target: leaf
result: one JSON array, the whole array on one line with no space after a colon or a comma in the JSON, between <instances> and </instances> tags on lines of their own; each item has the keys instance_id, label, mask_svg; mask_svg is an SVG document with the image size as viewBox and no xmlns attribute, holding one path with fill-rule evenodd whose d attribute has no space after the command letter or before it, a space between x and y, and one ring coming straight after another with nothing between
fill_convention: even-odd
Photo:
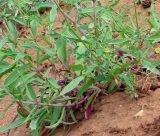
<instances>
[{"instance_id":1,"label":"leaf","mask_svg":"<svg viewBox=\"0 0 160 136\"><path fill-rule=\"evenodd\" d=\"M0 101L1 103L3 99L7 94L5 91L5 89L1 88L0 89ZM0 114L0 117L4 116ZM4 108L3 113L5 110Z\"/></svg>"},{"instance_id":2,"label":"leaf","mask_svg":"<svg viewBox=\"0 0 160 136\"><path fill-rule=\"evenodd\" d=\"M95 99L98 92L98 90L94 91L96 92L93 92L91 96L89 97L86 105L85 108L86 109L91 105L92 105Z\"/></svg>"},{"instance_id":3,"label":"leaf","mask_svg":"<svg viewBox=\"0 0 160 136\"><path fill-rule=\"evenodd\" d=\"M56 51L48 46L40 46L40 48L44 50L49 56L53 58L56 54Z\"/></svg>"},{"instance_id":4,"label":"leaf","mask_svg":"<svg viewBox=\"0 0 160 136\"><path fill-rule=\"evenodd\" d=\"M104 52L103 48L100 48L96 50L96 55L98 56L102 56Z\"/></svg>"},{"instance_id":5,"label":"leaf","mask_svg":"<svg viewBox=\"0 0 160 136\"><path fill-rule=\"evenodd\" d=\"M66 40L65 39L61 37L61 38L58 39L55 44L56 44L57 54L59 58L66 67L67 65L67 50L66 45L67 47L66 42Z\"/></svg>"},{"instance_id":6,"label":"leaf","mask_svg":"<svg viewBox=\"0 0 160 136\"><path fill-rule=\"evenodd\" d=\"M11 71L11 70L15 68L16 64L12 64L8 65L10 64L5 65L1 65L1 61L0 64L0 77L1 77L5 74L6 74Z\"/></svg>"},{"instance_id":7,"label":"leaf","mask_svg":"<svg viewBox=\"0 0 160 136\"><path fill-rule=\"evenodd\" d=\"M16 28L12 22L10 21L7 22L10 32L11 32L11 36L13 36L14 43L15 42L16 42L18 38L18 34Z\"/></svg>"},{"instance_id":8,"label":"leaf","mask_svg":"<svg viewBox=\"0 0 160 136\"><path fill-rule=\"evenodd\" d=\"M109 88L106 90L110 93L113 93L115 90L116 86L116 82L113 80L112 80L109 85Z\"/></svg>"},{"instance_id":9,"label":"leaf","mask_svg":"<svg viewBox=\"0 0 160 136\"><path fill-rule=\"evenodd\" d=\"M4 36L0 42L0 48L1 50L3 46L8 42L8 38L5 37Z\"/></svg>"},{"instance_id":10,"label":"leaf","mask_svg":"<svg viewBox=\"0 0 160 136\"><path fill-rule=\"evenodd\" d=\"M155 43L160 41L160 32L159 32L154 35L151 36L147 38L145 39L153 42L154 43Z\"/></svg>"},{"instance_id":11,"label":"leaf","mask_svg":"<svg viewBox=\"0 0 160 136\"><path fill-rule=\"evenodd\" d=\"M90 29L94 28L94 23L90 23L88 26L89 30Z\"/></svg>"},{"instance_id":12,"label":"leaf","mask_svg":"<svg viewBox=\"0 0 160 136\"><path fill-rule=\"evenodd\" d=\"M79 71L83 69L83 66L80 64L76 65L70 66L70 69L74 71Z\"/></svg>"},{"instance_id":13,"label":"leaf","mask_svg":"<svg viewBox=\"0 0 160 136\"><path fill-rule=\"evenodd\" d=\"M17 53L15 60L17 61L22 59L26 56L25 55L21 53Z\"/></svg>"},{"instance_id":14,"label":"leaf","mask_svg":"<svg viewBox=\"0 0 160 136\"><path fill-rule=\"evenodd\" d=\"M43 75L44 78L47 78L52 68L53 67L49 67L45 73Z\"/></svg>"},{"instance_id":15,"label":"leaf","mask_svg":"<svg viewBox=\"0 0 160 136\"><path fill-rule=\"evenodd\" d=\"M11 129L16 128L23 124L25 120L25 118L19 118L19 119L12 123L6 126L0 128L0 132L3 133L1 132L6 132L6 131Z\"/></svg>"},{"instance_id":16,"label":"leaf","mask_svg":"<svg viewBox=\"0 0 160 136\"><path fill-rule=\"evenodd\" d=\"M39 10L39 8L43 8L44 7L45 8L50 7L50 9L53 5L54 4L49 2L45 1L47 2L36 2L36 6Z\"/></svg>"},{"instance_id":17,"label":"leaf","mask_svg":"<svg viewBox=\"0 0 160 136\"><path fill-rule=\"evenodd\" d=\"M21 46L26 49L33 48L35 48L34 43L30 42L28 43L22 43Z\"/></svg>"},{"instance_id":18,"label":"leaf","mask_svg":"<svg viewBox=\"0 0 160 136\"><path fill-rule=\"evenodd\" d=\"M82 54L84 54L87 50L85 46L84 47L83 43L79 42L80 43L77 43L78 48L77 49L77 53Z\"/></svg>"},{"instance_id":19,"label":"leaf","mask_svg":"<svg viewBox=\"0 0 160 136\"><path fill-rule=\"evenodd\" d=\"M69 92L71 91L78 86L80 82L85 78L81 76L79 77L78 77L72 80L68 85L64 87L60 94L60 96L64 95Z\"/></svg>"},{"instance_id":20,"label":"leaf","mask_svg":"<svg viewBox=\"0 0 160 136\"><path fill-rule=\"evenodd\" d=\"M30 23L32 33L35 38L37 35L37 34L36 21L34 20L33 19Z\"/></svg>"},{"instance_id":21,"label":"leaf","mask_svg":"<svg viewBox=\"0 0 160 136\"><path fill-rule=\"evenodd\" d=\"M120 76L120 78L126 85L130 87L130 89L134 89L134 86L131 80L131 75L130 75L126 73L122 73Z\"/></svg>"},{"instance_id":22,"label":"leaf","mask_svg":"<svg viewBox=\"0 0 160 136\"><path fill-rule=\"evenodd\" d=\"M55 128L60 125L62 121L65 114L65 109L64 107L61 113L61 115L58 121L54 124L46 127L46 128L50 128L51 129Z\"/></svg>"},{"instance_id":23,"label":"leaf","mask_svg":"<svg viewBox=\"0 0 160 136\"><path fill-rule=\"evenodd\" d=\"M44 35L40 35L40 37L47 45L51 45L52 43L51 44L50 39L47 39L49 38Z\"/></svg>"},{"instance_id":24,"label":"leaf","mask_svg":"<svg viewBox=\"0 0 160 136\"><path fill-rule=\"evenodd\" d=\"M27 122L31 120L32 120L32 118L34 114L38 109L39 108L35 106L29 113L30 114L26 116L28 117L26 117L24 122L26 123Z\"/></svg>"},{"instance_id":25,"label":"leaf","mask_svg":"<svg viewBox=\"0 0 160 136\"><path fill-rule=\"evenodd\" d=\"M39 132L38 129L34 129L36 130L32 130L32 136L39 136Z\"/></svg>"},{"instance_id":26,"label":"leaf","mask_svg":"<svg viewBox=\"0 0 160 136\"><path fill-rule=\"evenodd\" d=\"M31 130L36 130L38 126L38 119L33 119L35 120L31 120L30 126Z\"/></svg>"},{"instance_id":27,"label":"leaf","mask_svg":"<svg viewBox=\"0 0 160 136\"><path fill-rule=\"evenodd\" d=\"M24 85L26 83L30 83L30 79L34 79L34 77L36 74L36 72L30 72L32 73L27 73L27 74L22 76L20 80L24 82Z\"/></svg>"},{"instance_id":28,"label":"leaf","mask_svg":"<svg viewBox=\"0 0 160 136\"><path fill-rule=\"evenodd\" d=\"M60 88L56 80L52 77L48 80L49 82L52 86L54 88L59 89Z\"/></svg>"},{"instance_id":29,"label":"leaf","mask_svg":"<svg viewBox=\"0 0 160 136\"><path fill-rule=\"evenodd\" d=\"M145 68L153 73L157 75L160 75L160 71L157 69L155 64L150 61L146 60L145 59L142 63L144 69Z\"/></svg>"},{"instance_id":30,"label":"leaf","mask_svg":"<svg viewBox=\"0 0 160 136\"><path fill-rule=\"evenodd\" d=\"M51 10L50 13L50 17L49 15L50 19L50 23L53 24L54 21L57 14L57 7L58 6L54 5Z\"/></svg>"},{"instance_id":31,"label":"leaf","mask_svg":"<svg viewBox=\"0 0 160 136\"><path fill-rule=\"evenodd\" d=\"M62 112L62 107L55 107L53 111L53 113L51 119L51 126L55 124L57 122L61 112Z\"/></svg>"},{"instance_id":32,"label":"leaf","mask_svg":"<svg viewBox=\"0 0 160 136\"><path fill-rule=\"evenodd\" d=\"M76 118L74 114L74 112L71 108L70 111L70 113L71 117L74 122L77 122Z\"/></svg>"},{"instance_id":33,"label":"leaf","mask_svg":"<svg viewBox=\"0 0 160 136\"><path fill-rule=\"evenodd\" d=\"M78 100L80 97L80 95L81 97L83 93L93 84L94 80L93 79L89 79L91 80L87 81L87 83L82 86L79 90L76 96L76 101L78 101Z\"/></svg>"},{"instance_id":34,"label":"leaf","mask_svg":"<svg viewBox=\"0 0 160 136\"><path fill-rule=\"evenodd\" d=\"M35 91L31 85L30 84L26 86L26 93L29 99L33 101L36 101L36 95Z\"/></svg>"},{"instance_id":35,"label":"leaf","mask_svg":"<svg viewBox=\"0 0 160 136\"><path fill-rule=\"evenodd\" d=\"M13 71L12 72L7 78L8 79L6 79L4 84L6 85L4 86L9 86L10 85L15 81L26 71L29 66L30 65L25 65L23 66L22 66L18 68Z\"/></svg>"},{"instance_id":36,"label":"leaf","mask_svg":"<svg viewBox=\"0 0 160 136\"><path fill-rule=\"evenodd\" d=\"M114 77L120 74L121 72L122 74L122 68L124 67L120 66L122 67L118 66L113 66L112 70L109 72L110 77L111 76L115 76Z\"/></svg>"},{"instance_id":37,"label":"leaf","mask_svg":"<svg viewBox=\"0 0 160 136\"><path fill-rule=\"evenodd\" d=\"M156 24L158 29L160 28L160 20L154 9L154 4L151 5L151 10L152 16Z\"/></svg>"}]
</instances>

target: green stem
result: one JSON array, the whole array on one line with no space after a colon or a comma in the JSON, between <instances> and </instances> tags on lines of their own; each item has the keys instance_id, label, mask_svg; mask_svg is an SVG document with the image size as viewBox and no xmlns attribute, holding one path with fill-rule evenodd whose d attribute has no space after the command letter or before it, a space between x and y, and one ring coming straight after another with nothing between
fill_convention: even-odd
<instances>
[{"instance_id":1,"label":"green stem","mask_svg":"<svg viewBox=\"0 0 160 136\"><path fill-rule=\"evenodd\" d=\"M96 9L96 0L93 0L93 4L94 12L94 24L95 32L96 38L98 36L97 27L97 22Z\"/></svg>"},{"instance_id":2,"label":"green stem","mask_svg":"<svg viewBox=\"0 0 160 136\"><path fill-rule=\"evenodd\" d=\"M135 0L134 1L134 6L135 14L136 24L137 30L139 37L137 38L140 38L140 33L138 20L138 16L136 4Z\"/></svg>"},{"instance_id":3,"label":"green stem","mask_svg":"<svg viewBox=\"0 0 160 136\"><path fill-rule=\"evenodd\" d=\"M74 30L72 26L71 27L69 22L73 23L73 24L76 22L72 22L74 21L70 19L68 15L67 17L65 12L64 12L56 1L57 0L53 0L51 1L55 1L54 2L62 14L66 20L67 24L68 25L70 29L78 39L78 40L82 42L87 49L88 49L91 54L91 56L93 56L98 63L101 64L102 60L100 60L88 46L80 37L78 33L81 33L79 32L78 32L77 27L75 27L76 31ZM96 1L97 0L93 0L94 4Z\"/></svg>"}]
</instances>

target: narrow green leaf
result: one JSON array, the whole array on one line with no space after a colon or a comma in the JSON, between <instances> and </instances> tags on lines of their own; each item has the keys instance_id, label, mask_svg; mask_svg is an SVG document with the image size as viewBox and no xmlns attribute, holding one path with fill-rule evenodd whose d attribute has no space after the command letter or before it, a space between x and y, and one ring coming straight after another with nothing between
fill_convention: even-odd
<instances>
[{"instance_id":1,"label":"narrow green leaf","mask_svg":"<svg viewBox=\"0 0 160 136\"><path fill-rule=\"evenodd\" d=\"M108 93L112 93L115 92L116 85L117 85L115 81L113 79L110 83L108 90L107 88Z\"/></svg>"},{"instance_id":2,"label":"narrow green leaf","mask_svg":"<svg viewBox=\"0 0 160 136\"><path fill-rule=\"evenodd\" d=\"M70 113L71 117L74 122L77 122L75 115L74 116L74 112L71 108Z\"/></svg>"},{"instance_id":3,"label":"narrow green leaf","mask_svg":"<svg viewBox=\"0 0 160 136\"><path fill-rule=\"evenodd\" d=\"M6 79L4 84L6 85L4 86L9 86L10 85L15 81L22 75L23 75L23 74L27 69L29 66L30 65L25 65L23 66L18 68L12 71L12 73L6 78L8 79Z\"/></svg>"},{"instance_id":4,"label":"narrow green leaf","mask_svg":"<svg viewBox=\"0 0 160 136\"><path fill-rule=\"evenodd\" d=\"M32 120L34 114L38 109L39 108L35 106L30 112L28 116L26 117L24 122L26 123L27 122L31 120Z\"/></svg>"},{"instance_id":5,"label":"narrow green leaf","mask_svg":"<svg viewBox=\"0 0 160 136\"><path fill-rule=\"evenodd\" d=\"M32 136L39 136L39 132L38 129L34 129L36 130L32 130Z\"/></svg>"},{"instance_id":6,"label":"narrow green leaf","mask_svg":"<svg viewBox=\"0 0 160 136\"><path fill-rule=\"evenodd\" d=\"M133 84L130 79L129 75L126 73L124 73L120 75L120 79L128 86L131 88L135 87L133 85Z\"/></svg>"},{"instance_id":7,"label":"narrow green leaf","mask_svg":"<svg viewBox=\"0 0 160 136\"><path fill-rule=\"evenodd\" d=\"M26 88L26 93L28 97L31 101L36 101L36 95L35 91L31 85L27 85Z\"/></svg>"},{"instance_id":8,"label":"narrow green leaf","mask_svg":"<svg viewBox=\"0 0 160 136\"><path fill-rule=\"evenodd\" d=\"M153 61L153 64L151 61L145 60L144 60L142 64L143 66L143 68L145 68L153 73L157 75L160 75L160 71L156 68L157 64L156 66Z\"/></svg>"},{"instance_id":9,"label":"narrow green leaf","mask_svg":"<svg viewBox=\"0 0 160 136\"><path fill-rule=\"evenodd\" d=\"M144 40L147 40L152 41L154 43L158 42L159 40L160 42L160 32L156 33L156 34L149 37Z\"/></svg>"},{"instance_id":10,"label":"narrow green leaf","mask_svg":"<svg viewBox=\"0 0 160 136\"><path fill-rule=\"evenodd\" d=\"M1 88L0 89L0 102L2 102L2 101L5 97L7 94L5 91L5 89ZM3 114L4 113L0 114L0 117L4 116L3 115ZM5 109L4 110L5 112Z\"/></svg>"},{"instance_id":11,"label":"narrow green leaf","mask_svg":"<svg viewBox=\"0 0 160 136\"><path fill-rule=\"evenodd\" d=\"M23 77L20 77L23 79L19 79L24 82L24 85L26 83L31 83L29 81L31 80L29 79L34 79L34 77L36 74L36 72L33 72L29 73L25 74L27 75L23 75Z\"/></svg>"},{"instance_id":12,"label":"narrow green leaf","mask_svg":"<svg viewBox=\"0 0 160 136\"><path fill-rule=\"evenodd\" d=\"M65 39L61 37L61 38L58 39L55 44L56 44L57 54L59 58L62 62L63 64L67 66L67 50L66 45L67 47L66 40Z\"/></svg>"},{"instance_id":13,"label":"narrow green leaf","mask_svg":"<svg viewBox=\"0 0 160 136\"><path fill-rule=\"evenodd\" d=\"M52 67L49 67L45 73L44 73L43 77L46 78L49 76L50 70L51 72Z\"/></svg>"},{"instance_id":14,"label":"narrow green leaf","mask_svg":"<svg viewBox=\"0 0 160 136\"><path fill-rule=\"evenodd\" d=\"M12 64L8 65L10 64L2 66L0 62L0 77L1 77L5 74L9 72L13 69L15 69L13 68L17 65L16 64Z\"/></svg>"},{"instance_id":15,"label":"narrow green leaf","mask_svg":"<svg viewBox=\"0 0 160 136\"><path fill-rule=\"evenodd\" d=\"M72 80L68 85L64 87L60 94L60 96L61 96L71 91L78 86L78 84L85 78L81 76L79 77L78 77Z\"/></svg>"},{"instance_id":16,"label":"narrow green leaf","mask_svg":"<svg viewBox=\"0 0 160 136\"><path fill-rule=\"evenodd\" d=\"M78 101L78 100L83 93L93 84L94 80L93 79L89 79L91 80L87 81L87 83L82 86L79 90L76 96L76 101Z\"/></svg>"},{"instance_id":17,"label":"narrow green leaf","mask_svg":"<svg viewBox=\"0 0 160 136\"><path fill-rule=\"evenodd\" d=\"M25 120L25 118L19 118L19 119L12 123L6 126L0 128L0 132L6 132L6 131L11 129L16 128L23 124Z\"/></svg>"},{"instance_id":18,"label":"narrow green leaf","mask_svg":"<svg viewBox=\"0 0 160 136\"><path fill-rule=\"evenodd\" d=\"M52 86L52 87L57 89L60 88L56 80L52 77L48 80L49 82Z\"/></svg>"},{"instance_id":19,"label":"narrow green leaf","mask_svg":"<svg viewBox=\"0 0 160 136\"><path fill-rule=\"evenodd\" d=\"M36 21L34 20L33 19L30 23L32 33L35 38L37 35L37 34Z\"/></svg>"},{"instance_id":20,"label":"narrow green leaf","mask_svg":"<svg viewBox=\"0 0 160 136\"><path fill-rule=\"evenodd\" d=\"M5 37L4 36L0 42L0 49L2 49L2 48L8 41L9 40Z\"/></svg>"},{"instance_id":21,"label":"narrow green leaf","mask_svg":"<svg viewBox=\"0 0 160 136\"><path fill-rule=\"evenodd\" d=\"M16 42L18 38L18 34L16 28L12 22L10 21L7 22L10 32L11 32L11 36L13 36L14 42Z\"/></svg>"},{"instance_id":22,"label":"narrow green leaf","mask_svg":"<svg viewBox=\"0 0 160 136\"><path fill-rule=\"evenodd\" d=\"M56 51L48 46L40 46L40 48L42 48L50 57L54 57L56 55Z\"/></svg>"},{"instance_id":23,"label":"narrow green leaf","mask_svg":"<svg viewBox=\"0 0 160 136\"><path fill-rule=\"evenodd\" d=\"M80 63L79 65L76 65L70 66L70 69L74 71L79 71L83 69L83 67Z\"/></svg>"},{"instance_id":24,"label":"narrow green leaf","mask_svg":"<svg viewBox=\"0 0 160 136\"><path fill-rule=\"evenodd\" d=\"M151 5L151 10L152 16L157 26L157 28L160 28L160 20L154 9L154 4Z\"/></svg>"},{"instance_id":25,"label":"narrow green leaf","mask_svg":"<svg viewBox=\"0 0 160 136\"><path fill-rule=\"evenodd\" d=\"M40 35L40 38L48 45L50 45L51 44L50 39L47 39L49 38L44 35Z\"/></svg>"},{"instance_id":26,"label":"narrow green leaf","mask_svg":"<svg viewBox=\"0 0 160 136\"><path fill-rule=\"evenodd\" d=\"M51 126L55 124L58 120L62 111L62 107L54 107L53 113L51 119Z\"/></svg>"},{"instance_id":27,"label":"narrow green leaf","mask_svg":"<svg viewBox=\"0 0 160 136\"><path fill-rule=\"evenodd\" d=\"M86 110L88 108L91 103L92 105L94 101L98 92L97 90L93 93L91 93L93 94L89 97L86 105L85 108Z\"/></svg>"},{"instance_id":28,"label":"narrow green leaf","mask_svg":"<svg viewBox=\"0 0 160 136\"><path fill-rule=\"evenodd\" d=\"M58 121L54 124L46 127L47 128L53 129L54 128L58 127L61 123L65 114L65 109L64 107L61 113L61 115Z\"/></svg>"},{"instance_id":29,"label":"narrow green leaf","mask_svg":"<svg viewBox=\"0 0 160 136\"><path fill-rule=\"evenodd\" d=\"M57 7L58 6L54 5L51 10L50 13L50 22L52 25L54 21L57 14Z\"/></svg>"}]
</instances>

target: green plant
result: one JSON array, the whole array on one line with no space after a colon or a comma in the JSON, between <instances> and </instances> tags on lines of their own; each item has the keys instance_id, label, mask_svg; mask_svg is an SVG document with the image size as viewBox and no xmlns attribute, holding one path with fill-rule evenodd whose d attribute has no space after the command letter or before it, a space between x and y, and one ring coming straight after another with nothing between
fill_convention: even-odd
<instances>
[{"instance_id":1,"label":"green plant","mask_svg":"<svg viewBox=\"0 0 160 136\"><path fill-rule=\"evenodd\" d=\"M17 28L19 28L23 26L29 26L30 23L33 18L35 18L37 14L42 13L44 12L46 8L51 8L51 6L49 2L45 0L1 0L0 3L0 22L2 22L2 23L7 20L13 21L11 22L15 25L16 25Z\"/></svg>"},{"instance_id":2,"label":"green plant","mask_svg":"<svg viewBox=\"0 0 160 136\"><path fill-rule=\"evenodd\" d=\"M18 116L16 121L5 127L0 128L0 133L13 128L18 127L23 124L28 124L32 131L32 135L37 136L46 128L54 130L59 126L63 124L65 125L72 124L77 122L75 115L77 111L83 109L86 114L86 118L89 118L92 106L96 98L101 94L115 91L123 85L125 86L125 90L133 97L136 95L135 84L135 70L141 68L145 69L144 73L152 72L159 76L159 62L153 62L146 59L152 50L152 45L159 40L159 20L152 6L152 13L153 19L149 19L150 30L140 26L138 22L138 17L135 4L135 20L129 15L125 17L121 9L119 13L112 9L118 2L117 0L109 6L102 6L100 2L95 0L82 0L64 1L74 8L68 13L59 6L59 1L53 0L52 3L44 2L39 2L32 5L36 9L40 7L51 7L50 12L41 17L37 10L32 14L25 12L21 16L30 28L30 34L23 37L19 37L19 33L10 18L5 18L4 23L6 28L3 32L3 36L0 42L0 77L7 75L4 82L0 89L0 96L1 100L6 96L11 97L11 103L4 111L3 115L13 104L17 104L17 112ZM75 20L69 15L76 11L76 15ZM56 27L55 22L59 19L63 20ZM17 8L18 12L22 12L26 9ZM45 70L42 66L47 63L49 64ZM11 19L18 20L12 14ZM82 23L85 18L87 23ZM23 4L24 8L27 3ZM71 58L73 62L70 62Z\"/></svg>"}]
</instances>

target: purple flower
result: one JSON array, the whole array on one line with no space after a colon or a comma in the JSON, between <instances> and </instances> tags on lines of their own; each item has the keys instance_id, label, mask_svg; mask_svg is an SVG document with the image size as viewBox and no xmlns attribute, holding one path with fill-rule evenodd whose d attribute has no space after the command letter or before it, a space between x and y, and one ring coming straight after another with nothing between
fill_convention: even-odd
<instances>
[{"instance_id":1,"label":"purple flower","mask_svg":"<svg viewBox=\"0 0 160 136\"><path fill-rule=\"evenodd\" d=\"M118 56L121 57L125 54L125 52L121 50L118 51Z\"/></svg>"}]
</instances>

